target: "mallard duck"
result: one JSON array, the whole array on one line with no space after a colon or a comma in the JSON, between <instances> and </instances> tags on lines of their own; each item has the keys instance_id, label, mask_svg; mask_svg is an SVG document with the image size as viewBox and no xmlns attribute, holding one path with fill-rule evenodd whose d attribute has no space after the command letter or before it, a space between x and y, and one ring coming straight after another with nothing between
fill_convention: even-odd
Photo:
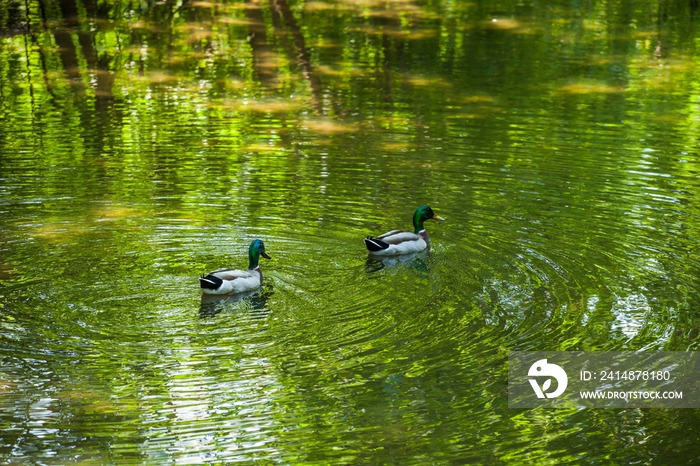
<instances>
[{"instance_id":1,"label":"mallard duck","mask_svg":"<svg viewBox=\"0 0 700 466\"><path fill-rule=\"evenodd\" d=\"M365 244L370 254L383 256L388 255L396 255L412 253L422 251L427 247L429 240L427 233L424 227L424 221L431 219L444 220L444 219L435 214L430 207L425 205L417 208L413 216L414 233L397 230L393 230L376 237L368 237L364 239Z\"/></svg>"},{"instance_id":2,"label":"mallard duck","mask_svg":"<svg viewBox=\"0 0 700 466\"><path fill-rule=\"evenodd\" d=\"M270 260L270 256L266 254L264 245L262 240L256 239L250 245L248 254L249 258L249 265L248 270L238 270L222 268L208 274L199 278L201 288L204 294L213 294L218 295L243 293L259 288L263 279L262 273L258 264L260 256Z\"/></svg>"}]
</instances>

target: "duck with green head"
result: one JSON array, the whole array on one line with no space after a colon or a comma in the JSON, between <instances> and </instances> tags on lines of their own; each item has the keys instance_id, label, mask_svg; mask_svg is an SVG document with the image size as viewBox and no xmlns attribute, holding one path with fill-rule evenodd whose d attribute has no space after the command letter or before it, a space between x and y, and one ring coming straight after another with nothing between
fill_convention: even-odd
<instances>
[{"instance_id":1,"label":"duck with green head","mask_svg":"<svg viewBox=\"0 0 700 466\"><path fill-rule=\"evenodd\" d=\"M383 256L406 254L422 251L429 245L429 239L427 233L424 227L424 222L431 219L444 220L444 219L435 214L429 206L424 205L417 208L413 216L414 233L397 230L393 230L376 237L369 237L365 238L365 244L369 252L374 255Z\"/></svg>"},{"instance_id":2,"label":"duck with green head","mask_svg":"<svg viewBox=\"0 0 700 466\"><path fill-rule=\"evenodd\" d=\"M230 294L230 295L247 292L259 288L262 282L263 278L259 265L259 257L261 256L267 259L272 259L266 254L264 244L262 240L256 239L251 244L249 248L249 266L247 270L238 270L222 268L208 274L199 278L201 289L204 294L212 294L217 295Z\"/></svg>"}]
</instances>

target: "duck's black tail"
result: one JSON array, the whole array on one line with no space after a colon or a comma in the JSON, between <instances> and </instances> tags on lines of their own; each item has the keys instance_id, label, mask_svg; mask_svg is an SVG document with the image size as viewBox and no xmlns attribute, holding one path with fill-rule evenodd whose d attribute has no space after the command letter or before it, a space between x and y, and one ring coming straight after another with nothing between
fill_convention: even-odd
<instances>
[{"instance_id":1,"label":"duck's black tail","mask_svg":"<svg viewBox=\"0 0 700 466\"><path fill-rule=\"evenodd\" d=\"M370 252L375 252L387 249L390 245L387 243L378 239L370 237L365 237L364 241L367 248Z\"/></svg>"},{"instance_id":2,"label":"duck's black tail","mask_svg":"<svg viewBox=\"0 0 700 466\"><path fill-rule=\"evenodd\" d=\"M211 274L207 275L199 278L201 288L204 289L216 290L223 284L223 280Z\"/></svg>"}]
</instances>

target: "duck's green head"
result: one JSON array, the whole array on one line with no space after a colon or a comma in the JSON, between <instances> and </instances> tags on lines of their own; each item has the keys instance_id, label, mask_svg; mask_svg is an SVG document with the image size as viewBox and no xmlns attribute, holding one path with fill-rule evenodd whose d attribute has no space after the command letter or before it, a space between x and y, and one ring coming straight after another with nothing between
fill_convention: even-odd
<instances>
[{"instance_id":1,"label":"duck's green head","mask_svg":"<svg viewBox=\"0 0 700 466\"><path fill-rule=\"evenodd\" d=\"M413 223L416 234L425 229L424 228L423 223L427 220L433 219L440 220L445 220L434 213L434 211L427 205L422 206L418 207L414 214L413 219Z\"/></svg>"},{"instance_id":2,"label":"duck's green head","mask_svg":"<svg viewBox=\"0 0 700 466\"><path fill-rule=\"evenodd\" d=\"M249 269L255 269L258 265L259 261L259 257L261 256L267 259L271 259L271 257L266 254L264 244L262 240L256 239L251 244L249 248Z\"/></svg>"}]
</instances>

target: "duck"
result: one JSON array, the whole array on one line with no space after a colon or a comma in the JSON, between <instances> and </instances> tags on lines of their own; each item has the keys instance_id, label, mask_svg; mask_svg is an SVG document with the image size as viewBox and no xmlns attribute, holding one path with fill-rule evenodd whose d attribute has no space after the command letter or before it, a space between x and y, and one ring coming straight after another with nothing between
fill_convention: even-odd
<instances>
[{"instance_id":1,"label":"duck","mask_svg":"<svg viewBox=\"0 0 700 466\"><path fill-rule=\"evenodd\" d=\"M445 220L436 214L428 205L423 205L418 207L413 216L414 233L398 230L393 230L376 237L369 236L364 239L365 244L370 254L378 256L389 256L407 254L419 252L427 248L429 244L429 238L424 226L424 222L431 219L440 220Z\"/></svg>"},{"instance_id":2,"label":"duck","mask_svg":"<svg viewBox=\"0 0 700 466\"><path fill-rule=\"evenodd\" d=\"M204 294L209 295L231 295L248 292L257 289L262 285L263 277L259 264L260 255L268 260L272 258L265 251L265 247L263 241L259 239L255 239L250 245L248 250L249 262L248 270L239 270L223 268L214 271L199 278L200 286Z\"/></svg>"}]
</instances>

